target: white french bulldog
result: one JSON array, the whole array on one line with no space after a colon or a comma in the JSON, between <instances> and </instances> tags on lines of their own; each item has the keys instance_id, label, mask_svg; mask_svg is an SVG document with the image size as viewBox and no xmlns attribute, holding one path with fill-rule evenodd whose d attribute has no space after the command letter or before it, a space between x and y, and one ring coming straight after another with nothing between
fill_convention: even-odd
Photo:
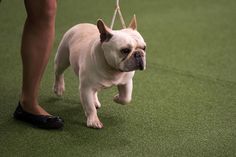
<instances>
[{"instance_id":1,"label":"white french bulldog","mask_svg":"<svg viewBox=\"0 0 236 157\"><path fill-rule=\"evenodd\" d=\"M61 96L65 90L64 78L63 73L65 69L71 65L75 73L79 78L80 86L79 84L80 98L87 120L87 126L94 128L104 128L98 117L96 108L100 108L101 106L96 93L103 88L109 87L116 84L118 88L118 94L114 97L114 101L121 104L126 104L131 101L133 84L132 79L136 70L144 70L146 66L146 61L145 52L146 44L144 40L137 30L137 24L135 16L133 17L128 28L119 30L112 30L105 25L103 21L99 19L97 22L97 27L94 25L85 23L74 26L65 33L59 46L55 58L55 73L54 92L59 96Z\"/></svg>"}]
</instances>

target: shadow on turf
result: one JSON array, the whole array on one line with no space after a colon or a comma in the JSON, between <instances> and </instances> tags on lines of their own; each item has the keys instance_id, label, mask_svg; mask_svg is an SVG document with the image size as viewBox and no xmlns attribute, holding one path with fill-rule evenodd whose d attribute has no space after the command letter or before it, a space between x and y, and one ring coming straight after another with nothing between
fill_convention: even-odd
<instances>
[{"instance_id":1,"label":"shadow on turf","mask_svg":"<svg viewBox=\"0 0 236 157\"><path fill-rule=\"evenodd\" d=\"M74 127L78 129L82 127L83 128L90 129L86 127L86 119L81 103L73 99L63 98L48 97L43 103L44 104L51 107L48 109L47 109L50 113L61 116L65 121L65 125L64 129L66 129L66 130L70 128L72 129ZM108 113L104 113L104 112L103 108L102 108L98 110L98 115L101 121L104 123L105 127L115 127L121 125L125 122L123 118L122 120L122 117L115 115L117 116L112 115Z\"/></svg>"}]
</instances>

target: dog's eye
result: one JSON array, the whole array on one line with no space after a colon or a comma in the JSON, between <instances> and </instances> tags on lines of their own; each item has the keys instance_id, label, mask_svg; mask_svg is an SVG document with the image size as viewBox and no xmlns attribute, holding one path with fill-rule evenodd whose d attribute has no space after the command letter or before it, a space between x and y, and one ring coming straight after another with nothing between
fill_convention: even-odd
<instances>
[{"instance_id":1,"label":"dog's eye","mask_svg":"<svg viewBox=\"0 0 236 157\"><path fill-rule=\"evenodd\" d=\"M121 49L121 53L126 54L130 53L131 51L131 49L129 48L123 48L125 49Z\"/></svg>"},{"instance_id":2,"label":"dog's eye","mask_svg":"<svg viewBox=\"0 0 236 157\"><path fill-rule=\"evenodd\" d=\"M144 46L143 48L144 52L146 50L146 46Z\"/></svg>"}]
</instances>

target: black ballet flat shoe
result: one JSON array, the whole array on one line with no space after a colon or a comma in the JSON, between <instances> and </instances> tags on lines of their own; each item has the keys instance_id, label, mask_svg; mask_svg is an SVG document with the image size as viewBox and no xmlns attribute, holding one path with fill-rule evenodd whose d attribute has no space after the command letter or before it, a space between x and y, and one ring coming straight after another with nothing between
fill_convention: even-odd
<instances>
[{"instance_id":1,"label":"black ballet flat shoe","mask_svg":"<svg viewBox=\"0 0 236 157\"><path fill-rule=\"evenodd\" d=\"M46 129L61 129L63 127L64 123L63 119L57 116L45 115L35 115L27 112L23 110L20 103L19 102L18 106L15 111L13 116L14 116L15 119L23 121L31 124L39 128Z\"/></svg>"}]
</instances>

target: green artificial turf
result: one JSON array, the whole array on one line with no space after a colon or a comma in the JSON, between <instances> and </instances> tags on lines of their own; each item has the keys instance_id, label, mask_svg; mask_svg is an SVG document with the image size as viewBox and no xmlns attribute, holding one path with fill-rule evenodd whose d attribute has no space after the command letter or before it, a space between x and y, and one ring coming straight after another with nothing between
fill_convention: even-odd
<instances>
[{"instance_id":1,"label":"green artificial turf","mask_svg":"<svg viewBox=\"0 0 236 157\"><path fill-rule=\"evenodd\" d=\"M72 26L78 23L85 22L95 23L98 18L103 18L109 25L113 14L115 1L103 0L96 1L92 0L72 0L58 1L58 10L56 26L56 37L53 52L42 82L40 94L40 102L47 111L53 114L59 115L65 119L65 128L61 131L48 131L37 129L23 123L13 120L12 114L15 109L20 93L21 81L20 40L25 17L23 1L15 0L3 0L0 4L0 131L0 157L24 156L35 157L41 156L46 157L74 157L89 157L93 156L100 157L144 157L232 157L236 156L236 28L236 0L137 0L121 1L121 9L127 23L135 12L138 20L138 28L148 44L147 55L147 70L143 72L137 72L134 79L133 101L130 105L124 106L113 103L112 98L116 93L116 87L105 90L98 95L103 107L97 112L105 126L102 130L89 129L85 125L85 117L78 96L78 81L71 69L66 72L66 94L61 98L57 98L51 91L53 80L53 59L57 47L64 32ZM116 22L116 28L120 28L120 23Z\"/></svg>"}]
</instances>

